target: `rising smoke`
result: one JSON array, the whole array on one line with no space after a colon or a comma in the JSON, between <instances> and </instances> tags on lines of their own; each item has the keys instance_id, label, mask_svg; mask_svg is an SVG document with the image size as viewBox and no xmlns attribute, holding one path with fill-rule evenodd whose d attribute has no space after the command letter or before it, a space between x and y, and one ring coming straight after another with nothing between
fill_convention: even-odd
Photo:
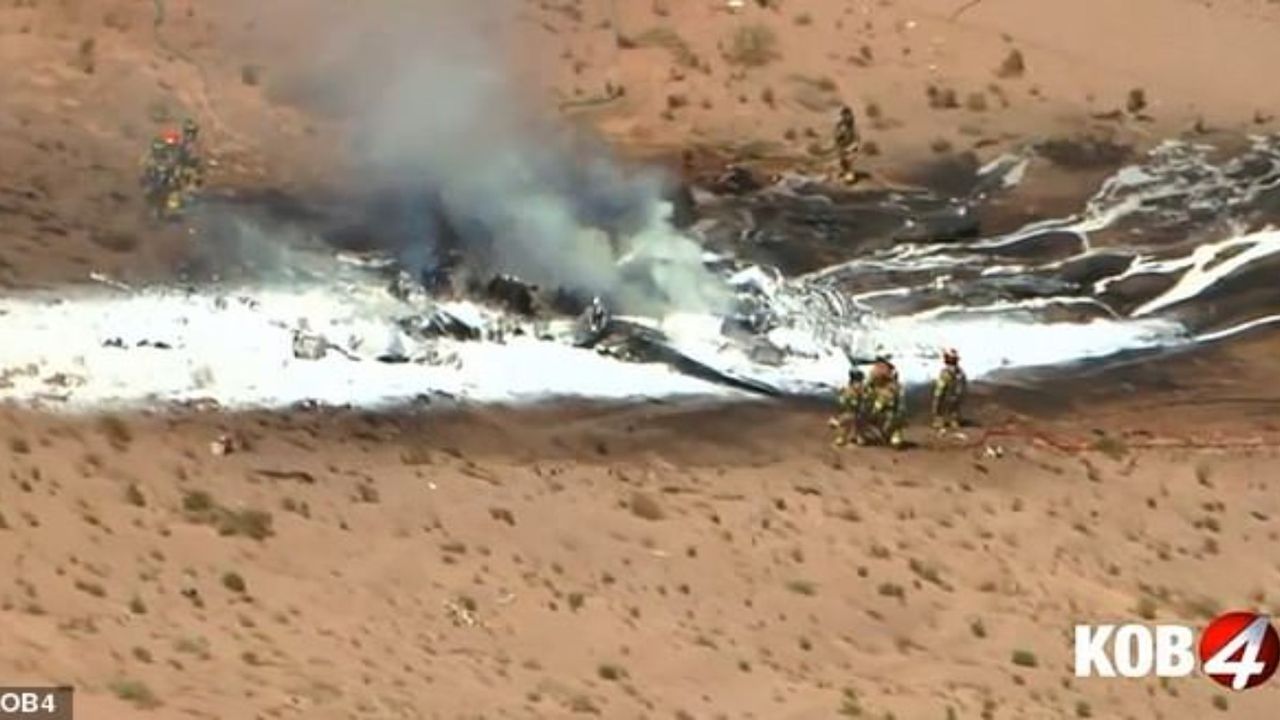
<instances>
[{"instance_id":1,"label":"rising smoke","mask_svg":"<svg viewBox=\"0 0 1280 720\"><path fill-rule=\"evenodd\" d=\"M518 22L519 4L508 0L386 0L355 5L312 0L253 11L259 24L280 22L294 42L305 36L306 49L295 47L295 60L280 82L304 91L311 104L341 118L351 130L355 182L364 190L395 198L379 219L397 228L402 259L424 271L438 261L442 235L449 232L486 271L508 273L545 288L561 287L582 295L600 294L626 313L660 314L674 310L717 311L725 309L729 296L718 279L703 267L700 246L671 227L663 177L651 171L627 172L599 147L584 149L540 113L512 74L511 37L505 30Z\"/></svg>"}]
</instances>

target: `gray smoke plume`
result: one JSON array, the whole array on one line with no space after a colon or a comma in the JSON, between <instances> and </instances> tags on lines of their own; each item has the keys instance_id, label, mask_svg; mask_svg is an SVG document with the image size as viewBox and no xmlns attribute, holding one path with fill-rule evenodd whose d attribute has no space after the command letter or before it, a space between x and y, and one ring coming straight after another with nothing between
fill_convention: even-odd
<instances>
[{"instance_id":1,"label":"gray smoke plume","mask_svg":"<svg viewBox=\"0 0 1280 720\"><path fill-rule=\"evenodd\" d=\"M400 195L398 214L409 216L412 231L402 252L408 260L429 266L435 259L435 244L445 224L490 271L510 273L534 284L605 296L624 312L659 314L674 310L715 311L726 309L729 295L719 280L703 266L700 247L672 227L663 197L664 178L650 171L628 173L599 148L583 148L537 110L510 72L514 61L507 51L522 35L509 33L522 5L507 0L388 0L350 5L314 0L303 3L272 3L253 11L259 24L280 24L292 39L306 38L307 48L296 48L289 72L278 73L282 87L348 123L353 137L354 180L365 189Z\"/></svg>"}]
</instances>

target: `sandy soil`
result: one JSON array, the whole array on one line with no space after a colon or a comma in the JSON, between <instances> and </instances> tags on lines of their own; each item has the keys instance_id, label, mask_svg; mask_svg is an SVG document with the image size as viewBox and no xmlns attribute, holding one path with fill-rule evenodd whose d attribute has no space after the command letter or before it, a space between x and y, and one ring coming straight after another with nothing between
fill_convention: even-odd
<instances>
[{"instance_id":1,"label":"sandy soil","mask_svg":"<svg viewBox=\"0 0 1280 720\"><path fill-rule=\"evenodd\" d=\"M685 149L708 149L717 158L831 166L830 130L840 101L856 107L867 144L865 167L887 182L913 178L910 169L923 161L974 152L980 159L1039 138L1086 135L1139 146L1198 127L1205 133L1273 130L1280 97L1272 84L1253 82L1257 69L1280 61L1274 37L1280 15L1277 3L1240 0L1209 5L1173 0L1068 3L1031 7L1013 0L882 2L796 0L760 7L752 0L737 14L717 2L527 3L506 19L504 52L518 60L524 88L554 111L609 137L624 154L668 156ZM190 239L138 226L137 167L149 135L187 115L201 119L208 151L219 161L209 180L217 188L267 186L295 191L331 184L341 157L338 126L318 109L299 70L327 51L307 41L307 31L349 23L349 16L324 14L334 3L280 3L270 12L247 0L210 4L173 0L20 0L0 7L0 95L1 216L5 222L5 244L0 249L0 281L16 288L83 278L91 271L136 278L164 276L190 250ZM1136 114L1124 111L1130 90L1142 89L1147 104ZM1022 57L1022 72L1000 69L1015 49ZM759 42L736 52L734 38L743 33ZM624 95L607 101L606 85L624 88Z\"/></svg>"},{"instance_id":2,"label":"sandy soil","mask_svg":"<svg viewBox=\"0 0 1280 720\"><path fill-rule=\"evenodd\" d=\"M1222 607L1277 610L1275 443L1280 437L1274 335L1260 334L1215 350L1055 380L1016 378L977 388L976 429L949 441L913 429L913 452L833 451L824 444L825 408L752 405L723 408L581 407L374 417L350 412L55 418L9 408L0 417L0 554L10 571L0 583L0 681L74 683L85 717L460 717L893 718L1272 718L1280 686L1229 696L1208 682L1078 681L1070 677L1072 623L1141 617L1198 622ZM860 109L878 173L891 179L925 158L976 148L983 156L1028 138L1085 132L1141 143L1187 130L1199 119L1224 130L1272 129L1280 88L1252 80L1278 60L1279 4L1259 1L1079 0L1074 3L788 0L729 14L719 2L523 3L517 25L531 80L566 115L589 124L637 155L703 145L742 156L821 161L833 107L842 99ZM276 58L235 3L18 0L0 7L0 278L10 290L84 280L92 270L127 279L169 277L193 241L141 225L133 176L147 136L163 123L191 112L204 121L220 187L321 184L334 129L278 91ZM733 54L733 35L755 25L767 27L763 65ZM1149 107L1110 118L1133 88L1143 88ZM213 455L209 444L225 433L238 445L230 455ZM1023 54L1024 72L997 71L1014 49ZM623 97L594 104L607 82L626 87Z\"/></svg>"},{"instance_id":3,"label":"sandy soil","mask_svg":"<svg viewBox=\"0 0 1280 720\"><path fill-rule=\"evenodd\" d=\"M1275 3L1245 1L1208 3L1151 0L1128 2L1023 3L1016 0L942 0L888 1L782 0L762 9L753 0L735 14L723 2L653 2L620 3L616 18L608 12L611 2L583 3L583 20L542 20L543 30L554 38L547 49L569 47L557 91L568 105L600 96L606 81L625 86L625 96L598 113L607 130L636 142L736 144L749 153L819 156L829 146L831 111L843 100L859 111L868 138L885 157L883 168L936 152L992 148L1050 133L1098 133L1140 138L1175 136L1204 120L1202 129L1267 127L1280 99L1275 90L1255 86L1256 69L1275 57L1273 38L1280 15ZM770 36L756 52L735 52L735 38ZM1148 105L1134 114L1126 111L1131 90L1141 90ZM602 17L613 22L592 33L572 30ZM1007 60L1017 52L1023 70Z\"/></svg>"},{"instance_id":4,"label":"sandy soil","mask_svg":"<svg viewBox=\"0 0 1280 720\"><path fill-rule=\"evenodd\" d=\"M12 573L0 596L6 641L0 661L6 679L74 682L90 717L124 716L132 703L154 717L767 717L771 718L868 717L1208 717L1224 696L1204 680L1112 682L1071 678L1070 632L1074 622L1129 618L1200 622L1219 609L1244 606L1280 610L1273 592L1280 511L1272 477L1280 431L1275 397L1251 397L1223 378L1208 390L1188 382L1137 402L1085 400L1092 413L986 387L975 413L983 426L949 440L914 431L919 447L907 453L827 448L819 408L750 405L727 408L586 407L385 417L340 412L67 420L8 412L0 551ZM1227 697L1229 718L1270 718L1276 689ZM1258 350L1256 340L1214 360L1222 368ZM225 434L239 445L231 455L213 455L209 444ZM1170 410L1199 417L1192 427ZM1169 376L1188 374L1172 359Z\"/></svg>"},{"instance_id":5,"label":"sandy soil","mask_svg":"<svg viewBox=\"0 0 1280 720\"><path fill-rule=\"evenodd\" d=\"M579 2L525 5L509 18L508 36L528 90L562 115L604 134L625 154L670 156L684 149L713 151L710 158L831 166L829 132L839 101L857 107L868 149L863 165L885 181L916 179L910 169L926 160L973 152L981 159L1031 139L1082 134L1140 145L1189 130L1202 118L1205 133L1271 130L1280 101L1272 84L1252 82L1256 69L1280 61L1273 38L1280 6L1266 2L1094 1L1027 8L1012 0L984 0L971 6L934 0L874 3L798 0L763 9L752 2L735 15L716 2ZM331 184L341 152L332 118L317 113L297 70L324 51L308 43L303 29L342 25L320 12L266 11L247 0L214 5L170 0L22 0L0 6L0 92L6 100L0 110L0 215L6 226L0 254L0 281L13 288L80 279L95 271L127 279L163 277L192 250L190 238L138 225L137 168L147 137L187 114L201 119L208 151L219 161L209 180L218 189L263 185L293 191ZM763 65L743 65L732 39L741 32L764 38ZM1112 115L1135 87L1144 90L1147 105L1140 113ZM1014 49L1024 58L1021 74L999 69ZM604 103L605 84L625 88L623 96Z\"/></svg>"}]
</instances>

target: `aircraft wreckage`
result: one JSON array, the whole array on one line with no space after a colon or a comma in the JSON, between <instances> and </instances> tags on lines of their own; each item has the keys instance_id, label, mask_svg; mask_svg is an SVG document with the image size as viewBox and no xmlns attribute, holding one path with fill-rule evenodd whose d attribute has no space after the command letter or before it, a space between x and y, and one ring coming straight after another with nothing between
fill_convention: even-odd
<instances>
[{"instance_id":1,"label":"aircraft wreckage","mask_svg":"<svg viewBox=\"0 0 1280 720\"><path fill-rule=\"evenodd\" d=\"M681 349L655 319L638 316L624 316L613 313L604 297L583 298L566 288L544 289L509 274L496 274L483 284L473 282L455 299L445 299L430 293L441 286L439 276L424 282L392 264L383 267L392 274L386 288L389 296L403 303L405 312L393 322L415 348L431 347L435 340L501 343L512 337L526 337L565 344L627 362L666 364L685 374L752 393L777 396L783 392L770 384L713 367ZM772 344L767 335L779 322L770 309L768 282L779 281L754 267L729 279L737 295L737 309L720 319L723 343L736 345L753 363L782 366L789 352ZM294 356L300 359L320 359L333 352L355 359L360 347L341 347L304 327L294 330ZM391 363L422 362L434 364L457 362L450 353L413 354L402 345L376 355L377 361ZM708 253L707 263L723 267L726 260Z\"/></svg>"}]
</instances>

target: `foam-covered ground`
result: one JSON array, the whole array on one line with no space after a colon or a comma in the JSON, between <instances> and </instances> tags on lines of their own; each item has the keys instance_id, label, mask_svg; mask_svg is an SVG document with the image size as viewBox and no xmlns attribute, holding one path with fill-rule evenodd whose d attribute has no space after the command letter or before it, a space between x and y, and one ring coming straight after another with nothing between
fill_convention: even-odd
<instances>
[{"instance_id":1,"label":"foam-covered ground","mask_svg":"<svg viewBox=\"0 0 1280 720\"><path fill-rule=\"evenodd\" d=\"M895 243L794 279L735 254L702 258L718 275L707 275L752 303L762 322L748 335L725 333L725 317L705 312L619 318L655 332L665 362L637 362L573 345L570 319L531 322L469 302L438 303L419 291L401 299L388 292L384 273L313 247L288 249L289 278L183 288L110 286L0 300L0 398L70 408L212 400L230 408L281 407L301 402L376 407L440 397L480 402L517 402L569 397L620 399L696 396L744 397L744 385L773 394L805 395L828 392L841 383L852 360L889 353L908 382L925 382L933 375L941 348L956 347L970 376L1104 358L1117 353L1213 341L1274 321L1274 283L1267 280L1280 253L1280 231L1247 229L1264 221L1280 176L1276 139L1259 137L1243 154L1219 161L1207 147L1166 142L1140 163L1120 169L1074 216L1032 225L1000 236L929 243ZM766 190L760 203L792 203L796 220L842 202L784 185ZM436 310L444 310L477 330L481 339L463 340L413 331ZM754 232L753 199L711 199L710 220L694 233L724 232L715 219L717 202L736 203ZM1002 176L986 179L988 187L1011 187L1024 175L1027 160L992 164ZM294 350L298 336L327 346L322 357ZM892 195L878 201L886 208L899 202Z\"/></svg>"},{"instance_id":2,"label":"foam-covered ground","mask_svg":"<svg viewBox=\"0 0 1280 720\"><path fill-rule=\"evenodd\" d=\"M400 329L393 309L332 287L279 289L245 288L223 294L152 290L135 294L88 294L58 299L7 299L0 302L0 325L7 340L0 354L5 371L0 396L70 406L212 399L228 407L282 406L304 401L372 406L442 395L484 402L542 399L553 397L635 398L709 394L738 395L736 390L683 374L665 364L624 361L558 340L524 335L472 341L412 338ZM937 319L913 316L866 321L866 348L895 356L907 381L925 381L934 369L937 347L960 347L972 376L979 377L1003 368L1043 365L1180 342L1184 334L1176 323L1162 319L1045 324L1010 313ZM849 364L841 350L795 328L776 329L767 336L787 356L780 364L753 362L743 347L719 334L720 319L709 316L673 316L653 325L667 334L671 349L727 376L769 385L785 393L821 392L839 384ZM316 360L294 357L294 339L299 330L337 346ZM473 305L450 307L483 316Z\"/></svg>"},{"instance_id":3,"label":"foam-covered ground","mask_svg":"<svg viewBox=\"0 0 1280 720\"><path fill-rule=\"evenodd\" d=\"M279 290L254 288L224 295L155 290L127 296L81 296L60 301L5 300L2 319L9 340L0 354L7 372L3 392L11 397L52 400L64 397L70 406L212 399L228 407L283 406L304 401L369 406L443 395L488 402L570 395L615 398L717 393L720 388L680 374L664 365L623 363L564 344L517 336L504 342L440 340L430 345L416 345L401 333L385 309L330 287ZM316 359L297 358L293 351L294 331L304 326L339 347ZM403 361L378 361L399 348Z\"/></svg>"}]
</instances>

